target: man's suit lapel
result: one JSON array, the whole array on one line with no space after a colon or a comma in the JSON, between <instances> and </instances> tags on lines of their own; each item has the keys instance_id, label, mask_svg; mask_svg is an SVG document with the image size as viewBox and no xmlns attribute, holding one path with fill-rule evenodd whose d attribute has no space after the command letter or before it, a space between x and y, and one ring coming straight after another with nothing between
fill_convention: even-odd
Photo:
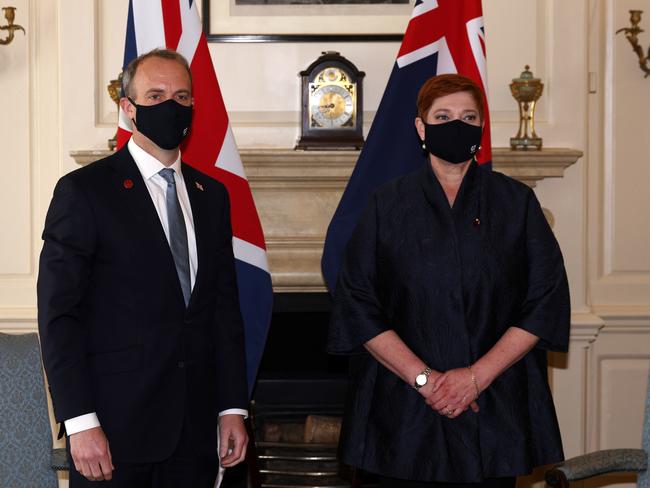
<instances>
[{"instance_id":1,"label":"man's suit lapel","mask_svg":"<svg viewBox=\"0 0 650 488\"><path fill-rule=\"evenodd\" d=\"M113 183L116 187L119 194L119 201L124 203L129 210L135 223L134 230L137 234L138 240L145 243L148 250L152 256L174 276L171 282L177 284L179 300L183 303L183 295L170 248L159 217L141 174L126 145L114 155L111 165L115 171L115 177Z\"/></svg>"}]
</instances>

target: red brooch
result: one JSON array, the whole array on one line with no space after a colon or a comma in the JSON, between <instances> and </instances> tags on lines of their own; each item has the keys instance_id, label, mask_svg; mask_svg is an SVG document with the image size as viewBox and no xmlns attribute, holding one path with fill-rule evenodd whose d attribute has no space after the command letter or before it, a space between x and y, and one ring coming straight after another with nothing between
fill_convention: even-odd
<instances>
[{"instance_id":1,"label":"red brooch","mask_svg":"<svg viewBox=\"0 0 650 488\"><path fill-rule=\"evenodd\" d=\"M132 180L130 179L125 179L123 182L123 186L125 189L129 189L133 188L134 184Z\"/></svg>"},{"instance_id":2,"label":"red brooch","mask_svg":"<svg viewBox=\"0 0 650 488\"><path fill-rule=\"evenodd\" d=\"M481 222L479 218L475 218L473 222L473 224L475 227L480 226Z\"/></svg>"}]
</instances>

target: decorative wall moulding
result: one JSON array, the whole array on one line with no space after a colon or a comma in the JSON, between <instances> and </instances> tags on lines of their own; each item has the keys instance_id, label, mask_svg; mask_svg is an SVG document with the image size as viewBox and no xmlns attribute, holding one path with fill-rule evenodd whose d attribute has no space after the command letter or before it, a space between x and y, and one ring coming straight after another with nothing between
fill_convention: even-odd
<instances>
[{"instance_id":1,"label":"decorative wall moulding","mask_svg":"<svg viewBox=\"0 0 650 488\"><path fill-rule=\"evenodd\" d=\"M596 340L600 332L605 326L604 320L596 314L584 312L573 312L571 315L571 324L570 339L574 342L583 342L583 347L587 347Z\"/></svg>"},{"instance_id":2,"label":"decorative wall moulding","mask_svg":"<svg viewBox=\"0 0 650 488\"><path fill-rule=\"evenodd\" d=\"M638 305L629 304L623 305L609 304L611 305L602 305L596 304L592 305L594 313L603 318L607 326L622 327L641 327L650 332L650 303Z\"/></svg>"},{"instance_id":3,"label":"decorative wall moulding","mask_svg":"<svg viewBox=\"0 0 650 488\"><path fill-rule=\"evenodd\" d=\"M0 307L0 329L5 333L8 329L17 330L30 330L36 328L37 312L36 307Z\"/></svg>"},{"instance_id":4,"label":"decorative wall moulding","mask_svg":"<svg viewBox=\"0 0 650 488\"><path fill-rule=\"evenodd\" d=\"M252 189L266 238L269 263L275 292L324 292L325 288L320 269L322 250L327 227L335 210L359 155L359 151L298 151L291 149L259 149L247 148L239 150ZM493 168L519 180L532 187L541 179L562 177L564 170L582 156L582 152L574 149L546 148L540 151L514 151L507 148L493 148ZM94 150L90 151L71 151L71 155L81 166L108 155L111 151Z\"/></svg>"}]
</instances>

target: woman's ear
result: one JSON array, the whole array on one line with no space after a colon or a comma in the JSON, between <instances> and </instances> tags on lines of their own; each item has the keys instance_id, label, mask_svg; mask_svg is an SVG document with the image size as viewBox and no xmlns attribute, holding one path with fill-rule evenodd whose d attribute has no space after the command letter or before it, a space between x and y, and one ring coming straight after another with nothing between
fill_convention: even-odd
<instances>
[{"instance_id":1,"label":"woman's ear","mask_svg":"<svg viewBox=\"0 0 650 488\"><path fill-rule=\"evenodd\" d=\"M421 118L422 117L416 117L415 120L415 126L421 141L424 141L425 137L425 128L424 123Z\"/></svg>"}]
</instances>

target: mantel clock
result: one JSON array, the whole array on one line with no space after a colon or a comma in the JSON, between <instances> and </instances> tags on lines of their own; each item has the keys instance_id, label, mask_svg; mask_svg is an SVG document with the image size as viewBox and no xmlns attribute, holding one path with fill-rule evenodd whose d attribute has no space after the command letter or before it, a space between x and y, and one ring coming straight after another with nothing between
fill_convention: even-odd
<instances>
[{"instance_id":1,"label":"mantel clock","mask_svg":"<svg viewBox=\"0 0 650 488\"><path fill-rule=\"evenodd\" d=\"M304 71L300 73L302 85L302 132L296 148L309 150L320 149L360 149L363 143L362 83L365 73L358 70L352 63L337 52L329 51L325 52Z\"/></svg>"}]
</instances>

